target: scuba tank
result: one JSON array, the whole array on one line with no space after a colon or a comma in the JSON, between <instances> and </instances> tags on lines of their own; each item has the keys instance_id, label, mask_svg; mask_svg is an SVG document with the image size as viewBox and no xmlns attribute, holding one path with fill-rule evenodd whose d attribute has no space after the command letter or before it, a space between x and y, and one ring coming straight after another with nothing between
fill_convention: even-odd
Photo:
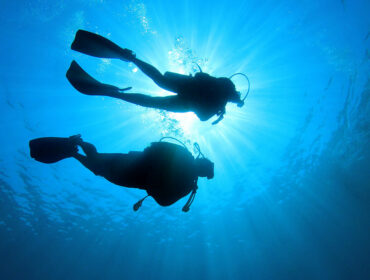
<instances>
[{"instance_id":1,"label":"scuba tank","mask_svg":"<svg viewBox=\"0 0 370 280\"><path fill-rule=\"evenodd\" d=\"M187 213L190 209L190 207L194 200L197 189L197 178L194 183L194 186L186 204L183 206L182 211ZM189 154L193 157L192 155L183 142L173 137L162 137L159 141L159 142L154 143L151 145L155 144L157 145L165 139L171 139L176 141L180 143ZM147 195L141 199L136 203L133 206L133 210L136 211L141 207L143 202L149 195ZM204 157L203 153L200 150L198 143L194 143L194 147L198 152L197 160L200 157Z\"/></svg>"}]
</instances>

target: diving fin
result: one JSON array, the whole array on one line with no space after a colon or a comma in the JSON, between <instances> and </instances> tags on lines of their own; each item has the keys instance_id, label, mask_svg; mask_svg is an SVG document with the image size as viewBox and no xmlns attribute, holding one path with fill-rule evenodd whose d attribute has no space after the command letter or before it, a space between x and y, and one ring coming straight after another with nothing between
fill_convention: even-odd
<instances>
[{"instance_id":1,"label":"diving fin","mask_svg":"<svg viewBox=\"0 0 370 280\"><path fill-rule=\"evenodd\" d=\"M127 61L131 61L135 58L135 54L131 50L122 48L106 38L91 32L83 30L78 30L75 36L75 38L71 46L71 49L88 55L97 57L102 58L114 58L121 59Z\"/></svg>"},{"instance_id":2,"label":"diving fin","mask_svg":"<svg viewBox=\"0 0 370 280\"><path fill-rule=\"evenodd\" d=\"M31 157L40 162L45 163L54 163L67 158L71 157L78 152L77 145L75 139L77 139L73 136L68 138L56 137L49 137L37 138L29 141L30 153Z\"/></svg>"},{"instance_id":3,"label":"diving fin","mask_svg":"<svg viewBox=\"0 0 370 280\"><path fill-rule=\"evenodd\" d=\"M104 95L113 93L117 93L120 89L117 87L110 85L101 83L92 77L81 68L76 61L72 61L72 62L66 74L68 80L75 89L84 94L91 95Z\"/></svg>"}]
</instances>

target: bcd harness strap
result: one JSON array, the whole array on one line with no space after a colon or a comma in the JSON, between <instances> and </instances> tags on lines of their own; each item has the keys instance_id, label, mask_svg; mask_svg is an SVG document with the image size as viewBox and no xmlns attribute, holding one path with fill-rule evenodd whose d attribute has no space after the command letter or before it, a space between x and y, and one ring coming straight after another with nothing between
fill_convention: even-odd
<instances>
[{"instance_id":1,"label":"bcd harness strap","mask_svg":"<svg viewBox=\"0 0 370 280\"><path fill-rule=\"evenodd\" d=\"M197 188L196 186L192 191L192 192L186 204L183 206L182 211L184 212L188 212L190 209L190 207L194 200L196 194Z\"/></svg>"}]
</instances>

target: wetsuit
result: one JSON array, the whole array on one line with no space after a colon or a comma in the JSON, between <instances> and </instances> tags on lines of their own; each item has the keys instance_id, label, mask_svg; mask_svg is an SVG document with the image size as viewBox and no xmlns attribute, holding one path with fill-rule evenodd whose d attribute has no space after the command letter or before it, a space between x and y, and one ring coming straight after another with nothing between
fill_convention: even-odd
<instances>
[{"instance_id":1,"label":"wetsuit","mask_svg":"<svg viewBox=\"0 0 370 280\"><path fill-rule=\"evenodd\" d=\"M151 196L162 206L168 206L187 195L195 188L198 179L194 165L194 159L191 153L183 147L175 144L164 142L154 142L142 152L130 152L126 154L117 153L98 153L93 145L89 143L83 142L81 146L85 152L86 156L78 154L74 157L95 174L103 177L114 184L126 187L144 189Z\"/></svg>"}]
</instances>

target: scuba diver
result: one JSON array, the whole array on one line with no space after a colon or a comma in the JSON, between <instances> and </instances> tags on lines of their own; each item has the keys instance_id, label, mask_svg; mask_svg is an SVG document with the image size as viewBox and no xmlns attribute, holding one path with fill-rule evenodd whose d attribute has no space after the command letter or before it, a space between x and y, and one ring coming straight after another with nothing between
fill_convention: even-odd
<instances>
[{"instance_id":1,"label":"scuba diver","mask_svg":"<svg viewBox=\"0 0 370 280\"><path fill-rule=\"evenodd\" d=\"M134 211L137 211L145 198L151 195L160 206L169 206L187 195L191 192L189 199L182 209L185 212L189 211L190 206L194 199L198 187L197 184L198 177L206 177L211 180L214 176L214 163L204 157L200 150L199 145L195 144L199 154L196 159L184 146L162 141L165 137L158 142L154 142L142 152L138 151L131 151L128 153L99 153L95 147L91 144L83 141L80 135L75 135L67 138L57 137L47 137L34 139L29 142L31 157L41 162L51 164L67 158L75 158L83 165L95 174L103 177L112 183L121 186L131 188L145 189L148 195L137 202L134 206ZM85 155L78 152L78 146L81 147Z\"/></svg>"},{"instance_id":2,"label":"scuba diver","mask_svg":"<svg viewBox=\"0 0 370 280\"><path fill-rule=\"evenodd\" d=\"M165 110L173 112L186 112L193 111L201 121L206 121L215 115L219 118L211 124L215 124L222 120L226 111L225 107L228 102L236 103L240 107L244 106L244 101L248 94L250 85L248 77L241 73L236 73L229 78L223 77L217 78L202 72L199 66L200 72L196 73L194 77L190 75L186 75L170 72L165 72L163 76L155 67L137 58L133 51L120 47L111 41L99 35L83 30L78 30L70 49L89 55L101 58L114 58L133 63L144 73L156 83L159 87L177 94L173 96L155 97L137 93L126 93L131 87L121 89L111 85L101 83L93 78L88 74L73 60L66 74L68 80L79 92L89 95L94 95L107 96L120 99L140 106ZM248 81L248 91L245 97L241 100L241 94L236 89L234 84L230 79L236 75L243 75Z\"/></svg>"}]
</instances>

